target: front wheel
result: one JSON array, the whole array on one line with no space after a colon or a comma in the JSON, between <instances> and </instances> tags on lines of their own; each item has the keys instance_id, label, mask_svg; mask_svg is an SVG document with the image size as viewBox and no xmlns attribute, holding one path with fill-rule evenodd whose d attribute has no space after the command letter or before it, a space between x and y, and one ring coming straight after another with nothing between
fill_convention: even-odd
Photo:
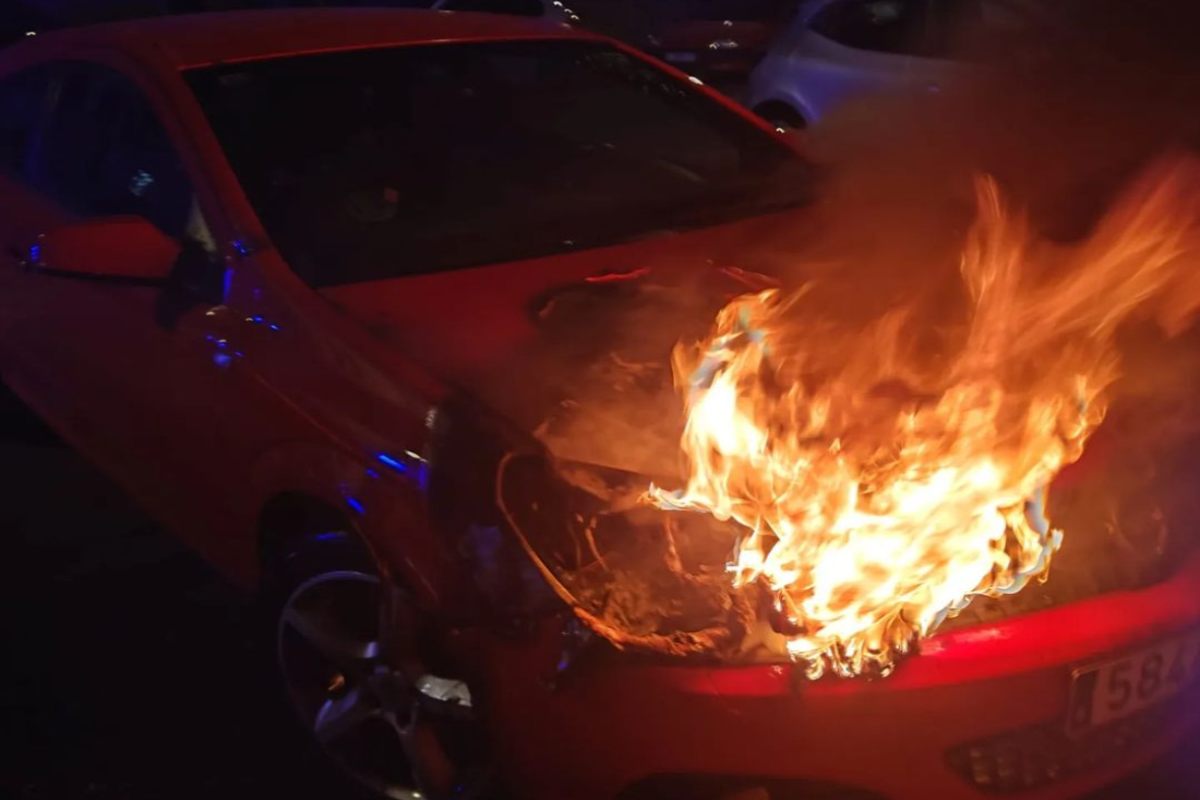
<instances>
[{"instance_id":1,"label":"front wheel","mask_svg":"<svg viewBox=\"0 0 1200 800\"><path fill-rule=\"evenodd\" d=\"M419 651L418 618L403 592L381 578L368 557L345 534L325 534L288 549L273 576L275 654L287 701L312 743L368 797L407 800L484 797L493 775L485 737L468 685L461 680L429 673Z\"/></svg>"}]
</instances>

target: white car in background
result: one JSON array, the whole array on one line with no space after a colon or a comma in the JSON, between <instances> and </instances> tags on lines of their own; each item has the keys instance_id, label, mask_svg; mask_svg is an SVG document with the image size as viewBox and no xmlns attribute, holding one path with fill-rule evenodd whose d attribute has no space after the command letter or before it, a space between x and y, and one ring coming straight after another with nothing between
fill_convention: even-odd
<instances>
[{"instance_id":1,"label":"white car in background","mask_svg":"<svg viewBox=\"0 0 1200 800\"><path fill-rule=\"evenodd\" d=\"M746 105L781 128L800 128L815 123L838 106L855 99L886 92L918 92L937 93L974 70L970 64L956 56L968 48L964 38L973 31L1010 29L1021 21L1020 3L1001 0L809 0L800 4L790 23L783 28L751 76L746 96Z\"/></svg>"}]
</instances>

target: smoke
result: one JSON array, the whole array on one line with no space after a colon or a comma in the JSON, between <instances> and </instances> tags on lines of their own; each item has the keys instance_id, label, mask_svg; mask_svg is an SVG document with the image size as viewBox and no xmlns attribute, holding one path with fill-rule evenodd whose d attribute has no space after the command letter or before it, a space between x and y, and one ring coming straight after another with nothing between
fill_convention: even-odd
<instances>
[{"instance_id":1,"label":"smoke","mask_svg":"<svg viewBox=\"0 0 1200 800\"><path fill-rule=\"evenodd\" d=\"M838 199L873 198L874 204L901 203L930 211L970 199L970 175L981 172L994 175L1011 201L1029 210L1037 230L1057 240L1080 238L1119 189L1140 168L1162 153L1200 145L1200 119L1193 111L1200 96L1200 54L1189 39L1200 19L1200 9L1186 3L1065 0L1051 4L1002 2L989 5L1018 8L1008 26L990 27L981 22L962 30L950 48L961 67L940 93L869 99L844 106L811 131L810 155L835 169ZM1054 12L1033 10L1044 5L1053 6Z\"/></svg>"},{"instance_id":2,"label":"smoke","mask_svg":"<svg viewBox=\"0 0 1200 800\"><path fill-rule=\"evenodd\" d=\"M830 175L818 213L820 237L774 253L774 264L795 284L814 281L819 289L809 303L843 319L872 319L899 305L921 306L931 327L963 305L958 262L974 213L974 184L980 174L994 178L1007 203L1027 216L1034 238L1062 255L1042 261L1071 268L1111 243L1097 227L1123 195L1133 205L1157 190L1174 193L1169 203L1178 218L1195 213L1200 186L1195 159L1200 156L1200 53L1193 36L1200 27L1200 5L1169 0L1060 0L1054 3L1005 0L990 4L1008 10L1019 25L965 27L950 49L967 71L941 93L871 98L848 104L807 133L806 151ZM1177 408L1171 415L1142 415L1142 439L1171 440L1191 430L1189 395L1195 397L1191 354L1200 352L1192 320L1200 295L1200 268L1193 266L1196 254L1185 247L1172 284L1156 296L1153 308L1140 308L1121 330L1124 378L1115 388L1128 405L1147 404ZM1145 303L1146 297L1125 297L1114 305ZM1075 297L1076 306L1112 298ZM1104 427L1117 428L1124 424L1114 418ZM1090 253L1078 252L1090 238Z\"/></svg>"},{"instance_id":3,"label":"smoke","mask_svg":"<svg viewBox=\"0 0 1200 800\"><path fill-rule=\"evenodd\" d=\"M1171 440L1189 432L1193 373L1183 368L1199 350L1191 321L1200 301L1200 274L1194 240L1181 244L1180 262L1152 298L1128 294L1112 264L1110 281L1094 282L1078 265L1100 259L1125 227L1114 204L1153 206L1170 225L1200 214L1200 56L1192 35L1200 28L1200 5L1166 0L1063 0L1053 3L1001 0L986 5L1004 11L1004 26L991 19L963 25L947 46L960 68L941 91L863 98L846 104L805 133L805 152L825 174L819 200L803 227L779 231L748 259L765 265L790 288L805 286L805 301L795 304L795 314L819 313L848 328L865 327L898 308L912 309L919 324L905 335L936 338L940 329L958 323L967 304L959 268L964 245L977 213L975 187L981 174L994 180L1007 205L1026 219L1048 284L1064 277L1052 271L1074 272L1081 289L1051 317L1024 321L1012 329L1059 325L1084 315L1087 304L1109 303L1124 323L1120 331L1125 377L1117 386L1117 417L1124 417L1124 405L1171 405L1177 412L1144 420L1141 439ZM1106 217L1119 223L1097 231Z\"/></svg>"},{"instance_id":4,"label":"smoke","mask_svg":"<svg viewBox=\"0 0 1200 800\"><path fill-rule=\"evenodd\" d=\"M1158 0L1135 4L1113 0L1070 0L1045 11L1032 4L1009 3L1021 24L1007 27L966 26L951 45L961 72L943 91L861 99L838 110L805 134L807 155L821 169L819 200L794 217L737 244L734 264L778 277L785 293L805 289L786 313L821 316L846 335L871 330L898 309L905 309L904 346L938 358L948 330L962 329L972 304L959 267L978 209L976 189L985 174L1028 227L1035 266L1029 278L1064 297L1059 307L1011 324L1014 342L1068 327L1100 303L1113 308L1103 333L1120 343L1120 378L1109 393L1109 416L1089 444L1089 456L1064 471L1051 489L1051 513L1068 532L1055 575L1033 603L1057 602L1153 580L1189 545L1187 525L1173 524L1197 513L1188 487L1200 467L1187 445L1199 434L1200 346L1191 318L1200 303L1200 251L1192 234L1173 259L1161 256L1173 244L1157 240L1158 258L1171 269L1149 297L1127 292L1120 264L1106 264L1104 282L1089 280L1085 266L1123 235L1125 224L1110 225L1143 207L1167 212L1172 226L1193 233L1200 227L1200 116L1200 55L1192 41L1200 10ZM596 318L591 350L561 358L572 330L559 330L532 370L573 389L539 430L543 441L568 458L636 471L652 463L655 477L668 474L663 462L679 461L680 393L663 390L670 343L691 340L713 320L715 305L703 286L684 283L634 293ZM729 551L711 529L701 537L669 530L660 537L611 532L576 515L578 563L539 562L560 579L590 625L611 639L628 641L683 636L744 648L755 623L746 618L746 599L729 593L720 561ZM559 477L605 502L630 496L563 469ZM707 610L680 629L681 596L699 587ZM1002 613L991 600L975 604L968 613ZM780 646L758 627L768 650ZM574 325L582 318L578 308L565 315ZM691 544L704 553L677 555ZM663 549L671 558L646 557Z\"/></svg>"},{"instance_id":5,"label":"smoke","mask_svg":"<svg viewBox=\"0 0 1200 800\"><path fill-rule=\"evenodd\" d=\"M779 277L787 289L810 283L815 288L798 311L815 307L847 324L866 324L899 306L919 308L928 328L951 323L964 306L959 264L963 244L975 215L975 182L982 173L993 177L1008 204L1026 215L1036 236L1064 247L1084 239L1121 191L1156 159L1200 144L1200 55L1184 32L1199 30L1200 10L1159 0L1133 4L1116 0L1064 0L1052 4L993 0L988 4L1007 10L1008 25L966 24L947 43L957 77L936 94L919 92L851 101L806 132L805 151L820 173L815 203L771 227L755 226L750 234L730 234L707 259ZM498 370L483 391L509 414L542 429L561 448L584 460L590 450L602 463L663 471L663 446L681 429L676 395L660 390L674 342L700 337L733 286L718 287L681 276L705 271L705 252L695 248L655 267L652 279L596 291L594 286L565 291L538 311L543 335L530 353ZM1176 324L1187 318L1187 304L1175 310Z\"/></svg>"}]
</instances>

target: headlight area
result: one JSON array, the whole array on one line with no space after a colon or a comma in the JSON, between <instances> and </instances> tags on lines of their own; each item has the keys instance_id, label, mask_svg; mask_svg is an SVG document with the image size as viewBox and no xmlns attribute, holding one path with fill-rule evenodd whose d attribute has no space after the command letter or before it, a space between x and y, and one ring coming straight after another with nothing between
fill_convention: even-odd
<instances>
[{"instance_id":1,"label":"headlight area","mask_svg":"<svg viewBox=\"0 0 1200 800\"><path fill-rule=\"evenodd\" d=\"M470 578L468 586L455 589L468 596L455 598L455 627L484 626L502 633L519 634L529 629L531 621L557 613L565 613L566 609L510 532L495 502L497 469L502 459L516 447L528 447L528 438L476 404L459 399L431 414L430 467L428 502L430 518L462 572Z\"/></svg>"},{"instance_id":2,"label":"headlight area","mask_svg":"<svg viewBox=\"0 0 1200 800\"><path fill-rule=\"evenodd\" d=\"M706 515L665 513L642 501L647 485L646 477L598 466L556 461L539 452L509 452L498 461L494 501L508 527L545 580L586 626L620 649L649 654L725 662L774 661L787 659L783 637L770 625L769 598L766 592L733 589L726 567L737 544L737 530Z\"/></svg>"},{"instance_id":3,"label":"headlight area","mask_svg":"<svg viewBox=\"0 0 1200 800\"><path fill-rule=\"evenodd\" d=\"M575 644L605 642L630 654L713 663L787 662L785 631L764 586L735 589L726 571L741 531L708 515L663 512L643 500L650 479L642 474L554 458L533 438L477 405L461 401L439 409L431 438L429 496L430 516L470 580L473 597L461 602L456 627L485 626L501 633L523 634L541 626L539 621L558 614L570 621L562 632Z\"/></svg>"}]
</instances>

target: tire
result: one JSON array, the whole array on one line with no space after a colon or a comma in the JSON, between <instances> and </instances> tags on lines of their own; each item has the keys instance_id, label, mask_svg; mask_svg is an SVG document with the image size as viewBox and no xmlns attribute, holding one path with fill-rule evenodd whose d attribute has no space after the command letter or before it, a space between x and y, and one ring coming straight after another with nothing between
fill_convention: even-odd
<instances>
[{"instance_id":1,"label":"tire","mask_svg":"<svg viewBox=\"0 0 1200 800\"><path fill-rule=\"evenodd\" d=\"M294 720L303 749L320 754L358 797L406 800L483 797L490 788L494 772L482 726L471 705L469 688L463 682L428 674L421 656L419 621L403 592L382 579L366 549L348 532L331 530L289 541L267 564L263 596L268 628L266 635L282 702Z\"/></svg>"}]
</instances>

